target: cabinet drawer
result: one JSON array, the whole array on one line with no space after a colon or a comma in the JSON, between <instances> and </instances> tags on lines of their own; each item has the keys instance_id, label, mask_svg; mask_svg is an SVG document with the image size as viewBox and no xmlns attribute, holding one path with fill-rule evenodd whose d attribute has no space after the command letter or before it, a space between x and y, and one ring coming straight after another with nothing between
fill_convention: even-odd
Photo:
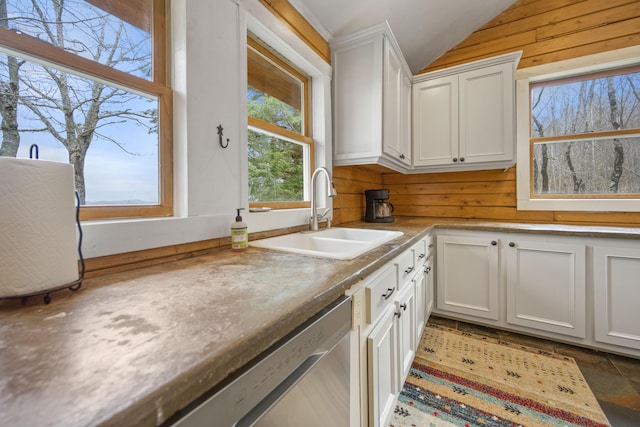
<instances>
[{"instance_id":1,"label":"cabinet drawer","mask_svg":"<svg viewBox=\"0 0 640 427\"><path fill-rule=\"evenodd\" d=\"M414 257L414 252L415 251L411 250L406 251L395 259L394 264L397 265L398 271L398 277L399 291L403 288L405 284L409 282L412 277L415 270Z\"/></svg>"},{"instance_id":2,"label":"cabinet drawer","mask_svg":"<svg viewBox=\"0 0 640 427\"><path fill-rule=\"evenodd\" d=\"M393 295L397 290L397 264L392 264L382 268L378 275L372 279L370 283L365 286L365 292L367 311L366 319L367 323L372 323L381 314L384 309L394 301Z\"/></svg>"},{"instance_id":3,"label":"cabinet drawer","mask_svg":"<svg viewBox=\"0 0 640 427\"><path fill-rule=\"evenodd\" d=\"M414 265L416 269L423 264L426 260L428 256L427 245L427 241L424 239L422 239L413 246L412 249L414 256Z\"/></svg>"},{"instance_id":4,"label":"cabinet drawer","mask_svg":"<svg viewBox=\"0 0 640 427\"><path fill-rule=\"evenodd\" d=\"M424 238L426 249L427 258L429 258L432 254L434 246L434 239L432 235L429 235Z\"/></svg>"}]
</instances>

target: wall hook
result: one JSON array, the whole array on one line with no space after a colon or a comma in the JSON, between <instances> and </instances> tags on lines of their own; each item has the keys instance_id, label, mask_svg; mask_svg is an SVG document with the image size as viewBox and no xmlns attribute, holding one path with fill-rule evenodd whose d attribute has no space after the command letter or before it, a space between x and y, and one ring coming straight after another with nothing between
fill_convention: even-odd
<instances>
[{"instance_id":1,"label":"wall hook","mask_svg":"<svg viewBox=\"0 0 640 427\"><path fill-rule=\"evenodd\" d=\"M219 143L222 148L225 149L228 147L229 143L229 138L226 139L226 144L223 143L223 128L221 124L217 127L219 138Z\"/></svg>"}]
</instances>

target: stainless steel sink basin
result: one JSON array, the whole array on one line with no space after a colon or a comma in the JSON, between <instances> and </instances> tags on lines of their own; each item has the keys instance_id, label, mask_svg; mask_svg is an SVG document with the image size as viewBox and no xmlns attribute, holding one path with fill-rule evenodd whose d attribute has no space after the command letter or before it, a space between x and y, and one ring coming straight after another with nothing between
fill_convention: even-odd
<instances>
[{"instance_id":1,"label":"stainless steel sink basin","mask_svg":"<svg viewBox=\"0 0 640 427\"><path fill-rule=\"evenodd\" d=\"M355 258L380 245L403 235L403 233L398 231L346 228L332 228L314 232L302 232L279 236L250 242L251 246L288 252L342 260L347 260Z\"/></svg>"}]
</instances>

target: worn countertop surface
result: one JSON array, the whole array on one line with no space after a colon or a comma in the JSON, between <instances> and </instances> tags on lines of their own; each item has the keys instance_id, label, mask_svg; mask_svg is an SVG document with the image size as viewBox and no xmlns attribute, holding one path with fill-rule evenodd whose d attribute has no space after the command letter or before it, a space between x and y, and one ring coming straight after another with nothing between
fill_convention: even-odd
<instances>
[{"instance_id":1,"label":"worn countertop surface","mask_svg":"<svg viewBox=\"0 0 640 427\"><path fill-rule=\"evenodd\" d=\"M350 287L392 259L428 232L434 224L423 219L397 218L393 224L348 224L354 226L400 230L405 235L350 261L338 261L250 248L246 253L235 253L225 248L201 256L89 279L77 293L66 291L54 294L52 304L44 305L39 298L30 298L25 305L18 301L0 301L0 425L31 426L61 425L68 426L103 425L157 425L244 365L307 319L343 294ZM446 228L562 234L638 239L639 229L600 227L596 228L490 223L449 222L434 226Z\"/></svg>"}]
</instances>

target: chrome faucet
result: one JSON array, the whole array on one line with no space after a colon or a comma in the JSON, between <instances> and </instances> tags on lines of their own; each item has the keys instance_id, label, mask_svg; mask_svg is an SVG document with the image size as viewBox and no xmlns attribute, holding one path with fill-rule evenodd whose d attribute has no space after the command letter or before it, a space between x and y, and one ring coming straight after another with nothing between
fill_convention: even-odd
<instances>
[{"instance_id":1,"label":"chrome faucet","mask_svg":"<svg viewBox=\"0 0 640 427\"><path fill-rule=\"evenodd\" d=\"M330 210L330 208L325 208L322 213L318 214L316 205L317 201L316 186L317 176L323 173L326 179L327 191L327 197L335 197L337 194L335 187L331 179L329 171L324 167L319 167L314 172L311 179L311 207L309 224L310 226L310 231L317 231L319 221L327 221L327 227L330 228L331 224L329 217L326 217Z\"/></svg>"}]
</instances>

